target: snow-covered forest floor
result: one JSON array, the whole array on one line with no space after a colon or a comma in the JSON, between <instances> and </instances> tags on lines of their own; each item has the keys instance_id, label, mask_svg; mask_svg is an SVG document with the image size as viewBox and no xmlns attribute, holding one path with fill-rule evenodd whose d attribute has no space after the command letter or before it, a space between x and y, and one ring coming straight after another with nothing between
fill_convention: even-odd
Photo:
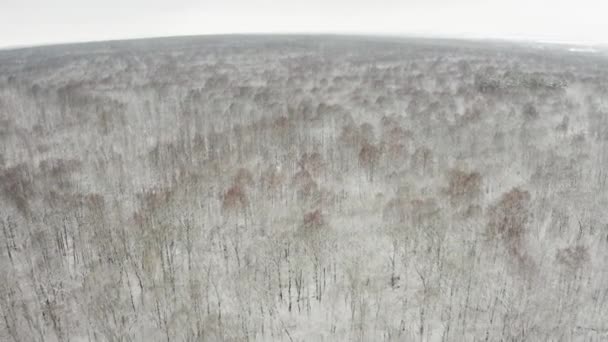
<instances>
[{"instance_id":1,"label":"snow-covered forest floor","mask_svg":"<svg viewBox=\"0 0 608 342\"><path fill-rule=\"evenodd\" d=\"M608 58L556 48L541 49L508 43L324 36L211 36L67 45L0 51L0 341L608 341Z\"/></svg>"}]
</instances>

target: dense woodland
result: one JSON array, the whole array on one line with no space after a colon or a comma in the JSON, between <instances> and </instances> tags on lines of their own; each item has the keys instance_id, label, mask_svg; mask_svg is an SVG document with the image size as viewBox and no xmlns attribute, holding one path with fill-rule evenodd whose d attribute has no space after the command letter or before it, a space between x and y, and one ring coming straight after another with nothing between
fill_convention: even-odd
<instances>
[{"instance_id":1,"label":"dense woodland","mask_svg":"<svg viewBox=\"0 0 608 342\"><path fill-rule=\"evenodd\" d=\"M608 58L596 54L572 52L562 48L504 43L385 38L282 36L218 36L108 42L0 51L0 341L607 341L608 329Z\"/></svg>"}]
</instances>

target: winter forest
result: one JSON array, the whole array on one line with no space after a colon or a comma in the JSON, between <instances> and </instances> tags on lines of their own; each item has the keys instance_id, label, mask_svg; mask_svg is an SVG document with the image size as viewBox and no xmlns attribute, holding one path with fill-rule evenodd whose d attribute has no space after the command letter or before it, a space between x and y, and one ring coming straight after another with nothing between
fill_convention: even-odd
<instances>
[{"instance_id":1,"label":"winter forest","mask_svg":"<svg viewBox=\"0 0 608 342\"><path fill-rule=\"evenodd\" d=\"M344 36L258 36L252 35L169 38L50 46L0 51L0 341L286 341L608 341L608 57L554 46L515 43Z\"/></svg>"}]
</instances>

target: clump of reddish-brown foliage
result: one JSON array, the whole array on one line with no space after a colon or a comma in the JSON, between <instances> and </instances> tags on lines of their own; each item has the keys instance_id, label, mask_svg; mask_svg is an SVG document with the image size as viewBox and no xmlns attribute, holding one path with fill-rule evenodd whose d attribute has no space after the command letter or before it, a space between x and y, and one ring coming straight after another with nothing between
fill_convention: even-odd
<instances>
[{"instance_id":1,"label":"clump of reddish-brown foliage","mask_svg":"<svg viewBox=\"0 0 608 342\"><path fill-rule=\"evenodd\" d=\"M448 187L446 191L453 206L460 203L467 204L478 197L481 191L482 181L481 175L477 172L466 172L459 170L451 170L448 174Z\"/></svg>"},{"instance_id":2,"label":"clump of reddish-brown foliage","mask_svg":"<svg viewBox=\"0 0 608 342\"><path fill-rule=\"evenodd\" d=\"M526 274L530 274L530 270L534 267L532 260L530 259L526 250L525 241L526 228L530 218L530 213L529 209L531 198L529 192L518 188L515 188L510 191L502 195L500 199L494 206L490 208L488 228L490 235L501 240L509 254L520 268Z\"/></svg>"},{"instance_id":3,"label":"clump of reddish-brown foliage","mask_svg":"<svg viewBox=\"0 0 608 342\"><path fill-rule=\"evenodd\" d=\"M303 227L306 232L317 232L325 226L325 221L322 212L318 209L314 210L314 211L306 213L303 218Z\"/></svg>"},{"instance_id":4,"label":"clump of reddish-brown foliage","mask_svg":"<svg viewBox=\"0 0 608 342\"><path fill-rule=\"evenodd\" d=\"M225 211L237 211L240 209L244 209L248 206L248 201L247 196L243 187L237 184L232 186L224 193L222 203L222 209Z\"/></svg>"}]
</instances>

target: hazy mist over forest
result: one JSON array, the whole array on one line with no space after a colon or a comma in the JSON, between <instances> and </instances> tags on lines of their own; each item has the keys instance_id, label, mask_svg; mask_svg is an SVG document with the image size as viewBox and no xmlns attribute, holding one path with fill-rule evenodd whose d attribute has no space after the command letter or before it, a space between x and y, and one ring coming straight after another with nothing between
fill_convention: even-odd
<instances>
[{"instance_id":1,"label":"hazy mist over forest","mask_svg":"<svg viewBox=\"0 0 608 342\"><path fill-rule=\"evenodd\" d=\"M1 0L0 5L0 342L37 342L241 342L608 341L608 3L604 0L221 0Z\"/></svg>"},{"instance_id":2,"label":"hazy mist over forest","mask_svg":"<svg viewBox=\"0 0 608 342\"><path fill-rule=\"evenodd\" d=\"M0 47L29 46L42 44L192 35L260 33L274 34L299 33L363 34L408 36L442 38L509 39L533 41L548 41L589 45L608 45L608 2L600 0L309 0L305 1L291 0L171 0L1 0L0 5Z\"/></svg>"}]
</instances>

